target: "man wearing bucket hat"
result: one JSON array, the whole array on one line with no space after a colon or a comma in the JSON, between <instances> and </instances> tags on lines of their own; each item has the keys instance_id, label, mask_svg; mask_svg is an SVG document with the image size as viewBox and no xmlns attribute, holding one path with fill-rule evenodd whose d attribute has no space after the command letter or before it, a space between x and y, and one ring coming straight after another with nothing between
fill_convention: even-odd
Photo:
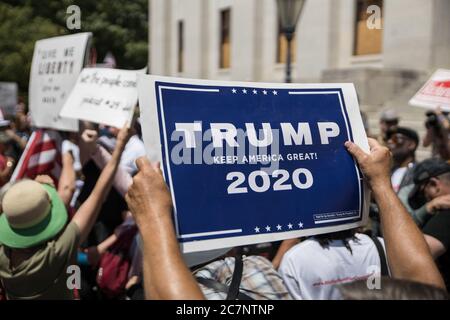
<instances>
[{"instance_id":1,"label":"man wearing bucket hat","mask_svg":"<svg viewBox=\"0 0 450 320\"><path fill-rule=\"evenodd\" d=\"M104 199L110 188L125 145L128 138L128 128L124 126L118 136L118 140L110 161L103 170L90 196L80 207L70 223L66 226L68 219L67 211L62 200L53 186L30 180L22 180L11 186L5 194L2 201L3 214L0 215L0 279L6 291L8 299L74 299L73 287L68 286L71 282L67 280L72 273L68 272L68 266L75 262L75 257L79 244L84 241L92 228Z\"/></svg>"},{"instance_id":2,"label":"man wearing bucket hat","mask_svg":"<svg viewBox=\"0 0 450 320\"><path fill-rule=\"evenodd\" d=\"M433 256L436 260L448 288L450 288L450 215L450 207L445 204L450 194L450 163L441 159L433 158L425 160L415 168L413 177L415 185L409 196L409 203L413 210L425 206L426 210L429 216L427 221L422 228L427 243Z\"/></svg>"}]
</instances>

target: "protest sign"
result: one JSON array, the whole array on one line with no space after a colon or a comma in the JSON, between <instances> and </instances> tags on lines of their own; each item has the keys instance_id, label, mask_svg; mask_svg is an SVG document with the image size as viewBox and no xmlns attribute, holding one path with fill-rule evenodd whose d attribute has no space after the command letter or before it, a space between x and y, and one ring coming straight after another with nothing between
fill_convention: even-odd
<instances>
[{"instance_id":1,"label":"protest sign","mask_svg":"<svg viewBox=\"0 0 450 320\"><path fill-rule=\"evenodd\" d=\"M18 88L17 83L13 82L0 82L0 107L4 115L14 115L16 112L16 106L18 102Z\"/></svg>"},{"instance_id":2,"label":"protest sign","mask_svg":"<svg viewBox=\"0 0 450 320\"><path fill-rule=\"evenodd\" d=\"M75 34L45 39L37 41L35 45L30 75L29 94L29 106L31 113L33 125L40 128L49 128L70 131L78 131L78 121L73 119L66 119L59 116L60 111L77 80L79 73L83 67L91 33L79 33Z\"/></svg>"},{"instance_id":3,"label":"protest sign","mask_svg":"<svg viewBox=\"0 0 450 320\"><path fill-rule=\"evenodd\" d=\"M60 113L60 117L91 121L96 123L100 123L121 128L127 121L130 125L137 101L137 72L145 73L146 69L135 71L114 69L98 68L85 68L80 74L74 88L65 103Z\"/></svg>"},{"instance_id":4,"label":"protest sign","mask_svg":"<svg viewBox=\"0 0 450 320\"><path fill-rule=\"evenodd\" d=\"M445 111L450 111L450 70L438 69L425 84L414 96L409 102L410 105L415 106L431 109L435 109L438 107Z\"/></svg>"},{"instance_id":5,"label":"protest sign","mask_svg":"<svg viewBox=\"0 0 450 320\"><path fill-rule=\"evenodd\" d=\"M144 141L150 160L161 160L165 178L170 190L174 206L174 221L178 239L184 253L280 240L353 228L366 223L369 193L355 162L344 147L345 141L352 140L368 152L368 145L353 84L281 84L195 80L138 75L138 90Z\"/></svg>"}]
</instances>

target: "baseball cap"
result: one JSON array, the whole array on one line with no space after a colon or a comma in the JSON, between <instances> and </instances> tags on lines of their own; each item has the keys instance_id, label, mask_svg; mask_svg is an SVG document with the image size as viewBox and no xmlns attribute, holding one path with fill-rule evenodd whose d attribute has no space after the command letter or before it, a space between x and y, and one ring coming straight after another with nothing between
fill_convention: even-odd
<instances>
[{"instance_id":1,"label":"baseball cap","mask_svg":"<svg viewBox=\"0 0 450 320\"><path fill-rule=\"evenodd\" d=\"M412 209L417 209L421 207L426 203L426 199L423 190L423 185L427 182L432 178L448 172L450 172L450 162L440 159L434 158L430 158L432 159L427 159L420 163L415 166L413 173L413 179L415 186L411 191L408 197L408 202Z\"/></svg>"},{"instance_id":2,"label":"baseball cap","mask_svg":"<svg viewBox=\"0 0 450 320\"><path fill-rule=\"evenodd\" d=\"M387 133L387 139L389 139L392 135L396 134L400 134L405 136L412 140L418 145L419 141L419 136L415 130L405 127L397 127L395 128L391 128Z\"/></svg>"}]
</instances>

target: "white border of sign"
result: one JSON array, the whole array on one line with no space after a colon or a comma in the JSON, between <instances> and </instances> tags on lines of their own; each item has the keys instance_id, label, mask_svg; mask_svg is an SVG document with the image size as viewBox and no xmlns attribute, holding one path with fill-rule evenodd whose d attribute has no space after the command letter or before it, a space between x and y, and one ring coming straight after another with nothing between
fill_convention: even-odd
<instances>
[{"instance_id":1,"label":"white border of sign","mask_svg":"<svg viewBox=\"0 0 450 320\"><path fill-rule=\"evenodd\" d=\"M301 94L295 89L341 89L343 94L349 123L344 115L348 135L351 126L354 142L367 152L369 148L358 105L356 93L353 84L291 84L217 81L179 78L145 75L138 75L138 89L141 114L141 119L150 125L143 126L143 138L150 161L162 161L162 147L166 148L167 155L167 143L163 147L160 140L160 132L156 102L155 82L170 82L182 84L216 86L231 86L251 88L267 87L277 89L291 89L290 94ZM180 244L181 248L184 253L194 252L238 246L244 243L251 244L276 241L307 236L315 234L334 232L357 227L366 224L368 216L368 209L370 197L369 187L364 183L363 214L362 220L337 226L325 227L319 229L296 230L276 233L240 236L230 238L201 240ZM176 203L174 191L172 186L171 190L174 203L174 215L176 228ZM169 159L167 157L167 169L169 182L171 180L170 173ZM238 230L221 230L220 234L234 232ZM198 236L199 234L193 235L180 235L184 238ZM341 110L344 114L344 105L340 99ZM208 232L208 234L218 234L217 232ZM355 166L359 179L359 172ZM177 86L175 89L180 90Z\"/></svg>"}]
</instances>

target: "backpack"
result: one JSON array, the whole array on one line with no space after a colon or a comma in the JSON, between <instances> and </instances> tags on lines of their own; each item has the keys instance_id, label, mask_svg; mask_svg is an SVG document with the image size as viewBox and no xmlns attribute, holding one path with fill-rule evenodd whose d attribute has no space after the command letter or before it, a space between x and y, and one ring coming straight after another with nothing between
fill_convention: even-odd
<instances>
[{"instance_id":1,"label":"backpack","mask_svg":"<svg viewBox=\"0 0 450 320\"><path fill-rule=\"evenodd\" d=\"M128 228L119 235L117 240L109 250L101 257L96 281L101 292L109 299L116 298L123 294L124 294L126 284L128 280L128 273L130 268L131 262L128 254L133 240L137 232L137 228L135 225Z\"/></svg>"},{"instance_id":2,"label":"backpack","mask_svg":"<svg viewBox=\"0 0 450 320\"><path fill-rule=\"evenodd\" d=\"M374 236L373 236L371 238L374 243L377 250L380 258L381 272L381 276L386 277L390 277L388 263L387 265L387 260L383 246L379 240L378 237Z\"/></svg>"},{"instance_id":3,"label":"backpack","mask_svg":"<svg viewBox=\"0 0 450 320\"><path fill-rule=\"evenodd\" d=\"M226 285L214 280L201 277L196 277L197 282L207 287L227 294L226 300L255 300L244 293L240 291L240 285L242 277L243 270L243 266L242 255L239 254L235 256L235 262L234 271L232 276L232 280L230 286Z\"/></svg>"}]
</instances>

